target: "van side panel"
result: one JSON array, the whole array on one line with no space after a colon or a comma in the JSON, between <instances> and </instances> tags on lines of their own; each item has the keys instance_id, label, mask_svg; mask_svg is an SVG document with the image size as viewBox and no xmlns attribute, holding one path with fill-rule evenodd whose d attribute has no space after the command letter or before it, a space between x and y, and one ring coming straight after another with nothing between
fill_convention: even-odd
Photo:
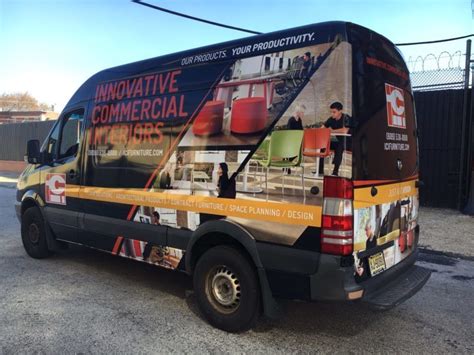
<instances>
[{"instance_id":1,"label":"van side panel","mask_svg":"<svg viewBox=\"0 0 474 355\"><path fill-rule=\"evenodd\" d=\"M288 121L298 110L303 111L302 128L322 125L327 117L330 101L337 98L351 107L350 45L345 39L345 24L336 23L330 25L305 27L270 36L253 37L226 48L217 46L203 53L196 52L174 57L165 63L156 59L111 69L103 73L104 81L97 77L95 86L87 84L91 101L90 113L87 118L83 183L79 186L67 186L68 194L83 201L84 214L82 220L84 244L141 260L154 245L180 256L186 249L186 240L206 221L224 218L243 227L257 240L298 249L319 250L319 231L321 220L321 194L311 194L310 188L321 184L316 180L301 180L305 164L316 165L313 157L297 157L302 148L303 130L288 130ZM260 156L259 146L270 140L272 132L292 137L272 146L278 150L285 144L293 145L296 153L282 160L287 168L275 166L264 167L267 152ZM282 169L291 169L294 173L282 177ZM322 175L331 169L324 167L329 158L323 164ZM336 87L329 85L334 79L340 84ZM222 162L227 176L222 179Z\"/></svg>"}]
</instances>

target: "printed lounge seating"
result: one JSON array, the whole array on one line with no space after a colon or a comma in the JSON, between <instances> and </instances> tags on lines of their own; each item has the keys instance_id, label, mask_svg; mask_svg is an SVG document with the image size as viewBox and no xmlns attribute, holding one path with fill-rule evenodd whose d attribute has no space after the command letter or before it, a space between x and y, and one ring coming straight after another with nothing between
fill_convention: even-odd
<instances>
[{"instance_id":1,"label":"printed lounge seating","mask_svg":"<svg viewBox=\"0 0 474 355\"><path fill-rule=\"evenodd\" d=\"M245 134L257 133L264 129L267 121L267 116L266 99L263 97L250 97L246 98L236 99L233 103L231 117L231 126L230 128L232 133Z\"/></svg>"},{"instance_id":2,"label":"printed lounge seating","mask_svg":"<svg viewBox=\"0 0 474 355\"><path fill-rule=\"evenodd\" d=\"M217 100L215 101L210 101L206 102L193 123L192 130L193 133L198 136L208 136L217 134L221 132L223 127L224 107L224 101Z\"/></svg>"}]
</instances>

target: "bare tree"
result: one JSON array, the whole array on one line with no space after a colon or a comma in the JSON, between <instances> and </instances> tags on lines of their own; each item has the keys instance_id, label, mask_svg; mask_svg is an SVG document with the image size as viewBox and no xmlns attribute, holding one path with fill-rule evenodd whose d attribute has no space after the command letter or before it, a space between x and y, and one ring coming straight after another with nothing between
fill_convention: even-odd
<instances>
[{"instance_id":1,"label":"bare tree","mask_svg":"<svg viewBox=\"0 0 474 355\"><path fill-rule=\"evenodd\" d=\"M3 111L29 111L34 110L49 111L51 108L51 106L45 103L41 103L35 98L27 92L21 93L3 93L0 97L0 109Z\"/></svg>"}]
</instances>

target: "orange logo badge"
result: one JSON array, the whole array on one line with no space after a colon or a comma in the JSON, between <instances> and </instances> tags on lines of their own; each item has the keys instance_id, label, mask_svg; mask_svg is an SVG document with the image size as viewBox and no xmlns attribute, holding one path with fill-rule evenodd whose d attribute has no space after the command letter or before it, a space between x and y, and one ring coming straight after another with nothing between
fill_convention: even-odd
<instances>
[{"instance_id":1,"label":"orange logo badge","mask_svg":"<svg viewBox=\"0 0 474 355\"><path fill-rule=\"evenodd\" d=\"M46 173L45 190L45 198L47 203L66 205L66 175L58 173Z\"/></svg>"},{"instance_id":2,"label":"orange logo badge","mask_svg":"<svg viewBox=\"0 0 474 355\"><path fill-rule=\"evenodd\" d=\"M387 118L388 126L393 127L406 129L405 107L404 96L403 90L399 88L389 84L385 83L385 87L387 112Z\"/></svg>"}]
</instances>

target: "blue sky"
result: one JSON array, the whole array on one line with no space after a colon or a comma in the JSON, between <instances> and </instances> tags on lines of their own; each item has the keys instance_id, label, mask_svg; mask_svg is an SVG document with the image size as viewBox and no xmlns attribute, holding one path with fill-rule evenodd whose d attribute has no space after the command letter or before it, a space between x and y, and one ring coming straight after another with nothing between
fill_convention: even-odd
<instances>
[{"instance_id":1,"label":"blue sky","mask_svg":"<svg viewBox=\"0 0 474 355\"><path fill-rule=\"evenodd\" d=\"M248 36L244 33L210 26L159 12L133 3L129 0L0 0L0 92L28 91L41 101L54 104L59 111L81 83L97 71L108 67L177 51ZM342 20L354 22L370 28L386 36L396 43L440 39L473 33L471 0L274 0L270 1L244 0L237 1L197 0L147 0L151 3L188 14L259 31L266 32L318 22L333 20ZM405 57L460 50L465 51L465 40L428 46L401 47Z\"/></svg>"}]
</instances>

